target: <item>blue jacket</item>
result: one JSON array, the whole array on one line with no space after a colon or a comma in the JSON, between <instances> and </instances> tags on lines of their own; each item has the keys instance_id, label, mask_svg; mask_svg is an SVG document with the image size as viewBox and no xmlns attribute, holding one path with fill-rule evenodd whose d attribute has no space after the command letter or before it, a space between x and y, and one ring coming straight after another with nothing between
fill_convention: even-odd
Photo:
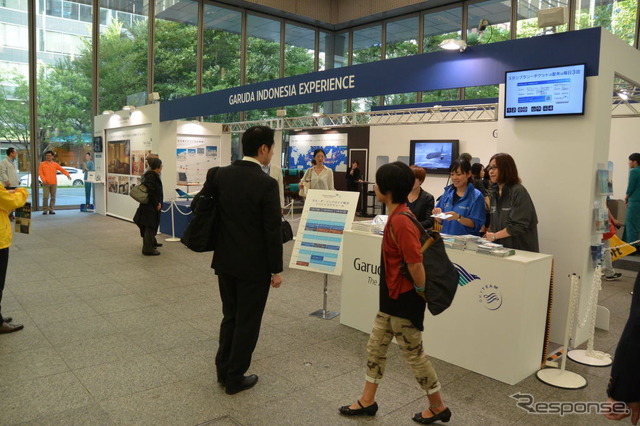
<instances>
[{"instance_id":1,"label":"blue jacket","mask_svg":"<svg viewBox=\"0 0 640 426\"><path fill-rule=\"evenodd\" d=\"M439 200L436 206L442 209L443 212L453 211L466 218L473 220L475 227L466 227L456 220L443 220L441 233L453 235L464 235L469 234L476 235L480 235L480 230L485 221L485 207L483 195L471 184L467 185L467 188L463 197L459 199L454 206L453 201L454 195L456 191L455 187L451 184L445 188L445 192Z\"/></svg>"}]
</instances>

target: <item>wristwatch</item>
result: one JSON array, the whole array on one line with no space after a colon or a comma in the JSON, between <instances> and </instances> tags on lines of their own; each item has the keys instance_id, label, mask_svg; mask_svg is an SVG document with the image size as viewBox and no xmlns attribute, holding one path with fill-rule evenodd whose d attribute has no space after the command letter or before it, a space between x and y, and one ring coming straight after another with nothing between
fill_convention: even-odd
<instances>
[{"instance_id":1,"label":"wristwatch","mask_svg":"<svg viewBox=\"0 0 640 426\"><path fill-rule=\"evenodd\" d=\"M459 223L463 217L459 214L459 217L456 219Z\"/></svg>"}]
</instances>

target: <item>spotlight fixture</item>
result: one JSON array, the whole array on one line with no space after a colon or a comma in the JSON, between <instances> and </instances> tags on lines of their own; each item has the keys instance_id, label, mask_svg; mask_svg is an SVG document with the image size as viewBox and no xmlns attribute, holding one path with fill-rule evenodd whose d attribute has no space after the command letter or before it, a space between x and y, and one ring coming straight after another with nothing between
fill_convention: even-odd
<instances>
[{"instance_id":1,"label":"spotlight fixture","mask_svg":"<svg viewBox=\"0 0 640 426\"><path fill-rule=\"evenodd\" d=\"M467 46L466 42L464 40L452 39L446 39L440 43L439 47L446 50L457 50L461 52L463 52L466 50Z\"/></svg>"},{"instance_id":2,"label":"spotlight fixture","mask_svg":"<svg viewBox=\"0 0 640 426\"><path fill-rule=\"evenodd\" d=\"M478 26L477 28L478 32L482 32L486 30L486 29L489 25L489 21L486 19L481 19L479 22Z\"/></svg>"},{"instance_id":3,"label":"spotlight fixture","mask_svg":"<svg viewBox=\"0 0 640 426\"><path fill-rule=\"evenodd\" d=\"M311 114L313 115L311 116L316 117L321 117L323 114L319 112L315 112Z\"/></svg>"},{"instance_id":4,"label":"spotlight fixture","mask_svg":"<svg viewBox=\"0 0 640 426\"><path fill-rule=\"evenodd\" d=\"M102 114L105 115L110 115L114 114L114 111L110 110L104 110Z\"/></svg>"},{"instance_id":5,"label":"spotlight fixture","mask_svg":"<svg viewBox=\"0 0 640 426\"><path fill-rule=\"evenodd\" d=\"M132 111L136 109L136 107L132 105L125 105L123 108L124 111Z\"/></svg>"},{"instance_id":6,"label":"spotlight fixture","mask_svg":"<svg viewBox=\"0 0 640 426\"><path fill-rule=\"evenodd\" d=\"M628 100L629 97L626 92L618 92L617 94L619 98L620 98L625 101Z\"/></svg>"}]
</instances>

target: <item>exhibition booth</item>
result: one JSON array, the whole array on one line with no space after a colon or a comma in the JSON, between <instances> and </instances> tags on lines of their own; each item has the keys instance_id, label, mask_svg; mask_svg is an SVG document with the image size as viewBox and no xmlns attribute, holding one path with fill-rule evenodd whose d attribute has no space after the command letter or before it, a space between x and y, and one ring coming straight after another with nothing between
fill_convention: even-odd
<instances>
[{"instance_id":1,"label":"exhibition booth","mask_svg":"<svg viewBox=\"0 0 640 426\"><path fill-rule=\"evenodd\" d=\"M470 250L460 250L447 248L447 254L463 277L451 307L439 315L433 317L429 311L425 312L423 339L425 352L431 356L512 385L537 372L546 356L545 350L545 335L552 263L552 256L518 250L514 256L500 257L476 253ZM346 231L344 239L340 322L369 334L378 308L379 281L382 236L359 231Z\"/></svg>"},{"instance_id":2,"label":"exhibition booth","mask_svg":"<svg viewBox=\"0 0 640 426\"><path fill-rule=\"evenodd\" d=\"M579 274L583 283L578 303L578 316L585 315L593 278L590 248L601 240L594 224L594 207L606 197L595 190L598 165L613 160L613 198L622 198L626 184L627 156L638 149L630 135L640 130L637 118L611 120L612 90L617 76L640 82L640 53L603 29L592 29L469 47L465 52L437 52L334 69L239 87L142 107L135 111L95 117L95 136L104 139L101 157L96 150L96 167L103 180L96 187L96 206L98 213L131 219L137 204L120 190L122 184L134 185L139 174L119 169L128 148L131 164L142 153L157 152L164 161L163 180L165 199L171 198L182 173L187 173L186 183L197 182L208 166L229 164L231 156L231 137L220 124L185 121L179 119L245 110L398 93L498 84L500 88L499 103L479 118L409 124L404 121L407 113L390 114L383 123L372 119L368 125L359 127L321 126L307 130L291 129L288 151L282 153L282 136L278 131L275 162L284 157L288 166L308 168L309 150L319 146L335 148L336 181L343 182L347 164L354 158L360 159L367 180L372 181L379 165L398 160L409 162L411 140L458 140L460 152L468 152L485 164L495 152L507 152L515 158L522 180L536 205L541 255L520 253L509 258L492 258L465 251L448 251L453 261L480 278L460 288L455 306L438 318L427 315L425 336L429 354L511 384L532 373L540 365L548 303L550 264L553 256L556 281L550 323L550 340L562 343L567 316L569 274ZM586 86L583 115L505 118L503 109L505 71L585 64ZM369 333L378 288L350 269L356 257L376 265L379 261L379 236L347 232L342 290L342 323ZM497 285L506 302L494 311L478 303L478 294L485 285ZM423 188L435 196L442 194L448 176L428 174ZM574 346L588 339L588 330L575 329ZM430 341L442 341L447 336L447 345L429 345ZM439 111L432 109L427 114L437 118ZM195 161L202 154L203 162Z\"/></svg>"}]
</instances>

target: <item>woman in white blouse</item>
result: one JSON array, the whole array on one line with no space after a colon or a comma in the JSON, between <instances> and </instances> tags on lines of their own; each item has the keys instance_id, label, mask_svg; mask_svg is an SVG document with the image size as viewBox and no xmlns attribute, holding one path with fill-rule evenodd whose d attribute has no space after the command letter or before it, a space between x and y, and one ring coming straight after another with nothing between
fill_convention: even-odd
<instances>
[{"instance_id":1,"label":"woman in white blouse","mask_svg":"<svg viewBox=\"0 0 640 426\"><path fill-rule=\"evenodd\" d=\"M312 164L314 164L312 168L308 169L300 183L301 186L305 186L307 190L311 189L328 190L335 190L333 174L332 170L324 165L324 163L326 156L325 152L320 147L314 151Z\"/></svg>"}]
</instances>

